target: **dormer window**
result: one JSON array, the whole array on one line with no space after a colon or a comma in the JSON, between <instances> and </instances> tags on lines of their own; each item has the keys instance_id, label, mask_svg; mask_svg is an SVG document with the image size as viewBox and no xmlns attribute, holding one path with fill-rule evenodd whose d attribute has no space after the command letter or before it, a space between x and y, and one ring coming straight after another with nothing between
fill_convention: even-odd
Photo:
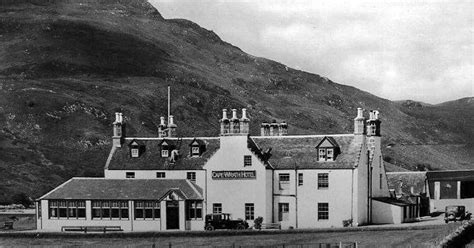
<instances>
[{"instance_id":1,"label":"dormer window","mask_svg":"<svg viewBox=\"0 0 474 248\"><path fill-rule=\"evenodd\" d=\"M194 158L195 157L199 156L200 152L199 150L199 146L193 146L191 149L191 154Z\"/></svg>"},{"instance_id":2,"label":"dormer window","mask_svg":"<svg viewBox=\"0 0 474 248\"><path fill-rule=\"evenodd\" d=\"M137 148L132 148L131 151L131 157L135 158L139 157L139 149Z\"/></svg>"},{"instance_id":3,"label":"dormer window","mask_svg":"<svg viewBox=\"0 0 474 248\"><path fill-rule=\"evenodd\" d=\"M161 151L160 153L162 158L167 158L171 156L171 151L175 149L174 143L172 143L172 141L167 140L163 140L159 145L160 149L161 147Z\"/></svg>"},{"instance_id":4,"label":"dormer window","mask_svg":"<svg viewBox=\"0 0 474 248\"><path fill-rule=\"evenodd\" d=\"M321 162L331 161L335 161L336 158L339 152L339 147L334 138L330 137L326 137L316 146L317 154L317 160Z\"/></svg>"},{"instance_id":5,"label":"dormer window","mask_svg":"<svg viewBox=\"0 0 474 248\"><path fill-rule=\"evenodd\" d=\"M202 140L194 139L193 140L189 145L190 147L190 156L193 157L199 157L204 152L205 148L205 144Z\"/></svg>"},{"instance_id":6,"label":"dormer window","mask_svg":"<svg viewBox=\"0 0 474 248\"><path fill-rule=\"evenodd\" d=\"M145 146L140 141L134 140L129 144L130 152L130 157L135 158L137 158L141 156L145 150Z\"/></svg>"}]
</instances>

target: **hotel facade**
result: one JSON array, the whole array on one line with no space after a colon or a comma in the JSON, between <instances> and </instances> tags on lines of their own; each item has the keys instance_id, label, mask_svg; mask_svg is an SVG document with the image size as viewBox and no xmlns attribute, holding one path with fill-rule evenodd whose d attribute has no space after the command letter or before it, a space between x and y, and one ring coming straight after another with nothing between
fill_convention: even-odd
<instances>
[{"instance_id":1,"label":"hotel facade","mask_svg":"<svg viewBox=\"0 0 474 248\"><path fill-rule=\"evenodd\" d=\"M37 200L37 228L49 231L61 231L64 226L118 226L127 231L204 230L204 216L210 213L230 213L234 219L245 219L251 227L255 219L261 215L264 223L279 223L282 229L293 228L320 228L367 225L373 223L399 223L412 220L416 217L410 212L410 204L390 197L381 151L381 124L378 111L370 111L369 118L364 118L364 111L359 108L354 123L354 132L349 134L307 135L288 135L288 123L261 123L261 136L249 136L250 121L244 108L239 119L236 110L232 109L231 117L227 117L227 110L223 110L219 137L176 137L177 126L170 115L167 122L162 116L157 137L129 137L124 135L126 126L121 113L117 113L113 127L112 147L104 168L104 178L72 178Z\"/></svg>"}]
</instances>

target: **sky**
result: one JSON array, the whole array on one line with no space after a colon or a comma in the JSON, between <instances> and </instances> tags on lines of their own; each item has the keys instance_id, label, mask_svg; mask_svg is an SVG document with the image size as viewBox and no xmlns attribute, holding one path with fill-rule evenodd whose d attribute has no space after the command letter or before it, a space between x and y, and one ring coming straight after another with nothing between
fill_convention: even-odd
<instances>
[{"instance_id":1,"label":"sky","mask_svg":"<svg viewBox=\"0 0 474 248\"><path fill-rule=\"evenodd\" d=\"M433 1L423 0L366 0L360 1L327 0L323 1L311 0L149 0L165 18L182 18L190 20L205 28L213 31L226 41L255 56L268 58L282 63L290 67L321 75L341 84L350 85L390 100L414 100L434 104L466 97L474 97L474 1L440 0Z\"/></svg>"}]
</instances>

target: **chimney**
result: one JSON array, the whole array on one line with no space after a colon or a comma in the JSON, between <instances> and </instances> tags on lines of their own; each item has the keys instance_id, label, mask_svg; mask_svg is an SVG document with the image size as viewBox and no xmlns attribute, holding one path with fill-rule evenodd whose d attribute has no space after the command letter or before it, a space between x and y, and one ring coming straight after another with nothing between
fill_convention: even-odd
<instances>
[{"instance_id":1,"label":"chimney","mask_svg":"<svg viewBox=\"0 0 474 248\"><path fill-rule=\"evenodd\" d=\"M240 120L240 133L244 134L248 134L249 132L249 123L250 121L248 117L247 118L247 113L245 108L243 108L242 111L242 118Z\"/></svg>"},{"instance_id":2,"label":"chimney","mask_svg":"<svg viewBox=\"0 0 474 248\"><path fill-rule=\"evenodd\" d=\"M230 127L230 133L232 134L236 134L240 133L240 122L238 118L237 117L237 111L236 109L232 109L232 115Z\"/></svg>"},{"instance_id":3,"label":"chimney","mask_svg":"<svg viewBox=\"0 0 474 248\"><path fill-rule=\"evenodd\" d=\"M122 143L123 143L124 131L125 126L123 122L123 120L122 113L118 112L116 112L115 115L115 120L113 123L113 146L117 147L121 147Z\"/></svg>"},{"instance_id":4,"label":"chimney","mask_svg":"<svg viewBox=\"0 0 474 248\"><path fill-rule=\"evenodd\" d=\"M370 111L370 116L369 120L366 121L366 126L367 132L365 133L369 136L381 136L380 132L381 128L381 122L379 119L379 111L375 110L371 110L373 111Z\"/></svg>"},{"instance_id":5,"label":"chimney","mask_svg":"<svg viewBox=\"0 0 474 248\"><path fill-rule=\"evenodd\" d=\"M165 117L160 117L160 121L159 128L158 133L159 131L159 136L160 138L168 136L166 134L166 132L167 127L165 121Z\"/></svg>"},{"instance_id":6,"label":"chimney","mask_svg":"<svg viewBox=\"0 0 474 248\"><path fill-rule=\"evenodd\" d=\"M365 134L365 119L363 116L363 109L361 108L357 108L357 116L358 117L354 118L354 134L357 135L361 135Z\"/></svg>"},{"instance_id":7,"label":"chimney","mask_svg":"<svg viewBox=\"0 0 474 248\"><path fill-rule=\"evenodd\" d=\"M171 115L169 116L168 131L168 137L175 137L176 133L176 130L177 126L178 125L174 124L173 115Z\"/></svg>"},{"instance_id":8,"label":"chimney","mask_svg":"<svg viewBox=\"0 0 474 248\"><path fill-rule=\"evenodd\" d=\"M279 134L280 136L284 136L288 134L288 124L284 121L280 123L279 126Z\"/></svg>"},{"instance_id":9,"label":"chimney","mask_svg":"<svg viewBox=\"0 0 474 248\"><path fill-rule=\"evenodd\" d=\"M223 109L223 115L221 121L220 119L221 127L221 135L227 135L230 131L230 129L229 120L227 116L227 109Z\"/></svg>"},{"instance_id":10,"label":"chimney","mask_svg":"<svg viewBox=\"0 0 474 248\"><path fill-rule=\"evenodd\" d=\"M261 136L268 136L269 132L269 124L267 122L263 122L261 125Z\"/></svg>"}]
</instances>

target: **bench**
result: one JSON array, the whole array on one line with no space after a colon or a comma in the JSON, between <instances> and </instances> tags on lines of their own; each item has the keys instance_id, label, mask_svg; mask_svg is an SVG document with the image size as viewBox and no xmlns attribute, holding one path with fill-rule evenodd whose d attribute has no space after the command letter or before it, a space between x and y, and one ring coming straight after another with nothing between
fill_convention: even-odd
<instances>
[{"instance_id":1,"label":"bench","mask_svg":"<svg viewBox=\"0 0 474 248\"><path fill-rule=\"evenodd\" d=\"M262 223L261 226L262 229L281 229L281 224L279 223Z\"/></svg>"},{"instance_id":2,"label":"bench","mask_svg":"<svg viewBox=\"0 0 474 248\"><path fill-rule=\"evenodd\" d=\"M9 230L13 229L13 221L5 221L4 224L4 229L9 229Z\"/></svg>"},{"instance_id":3,"label":"bench","mask_svg":"<svg viewBox=\"0 0 474 248\"><path fill-rule=\"evenodd\" d=\"M64 232L85 232L83 233L92 232L102 232L104 233L112 231L122 231L124 230L120 227L122 226L62 226L61 231Z\"/></svg>"}]
</instances>

